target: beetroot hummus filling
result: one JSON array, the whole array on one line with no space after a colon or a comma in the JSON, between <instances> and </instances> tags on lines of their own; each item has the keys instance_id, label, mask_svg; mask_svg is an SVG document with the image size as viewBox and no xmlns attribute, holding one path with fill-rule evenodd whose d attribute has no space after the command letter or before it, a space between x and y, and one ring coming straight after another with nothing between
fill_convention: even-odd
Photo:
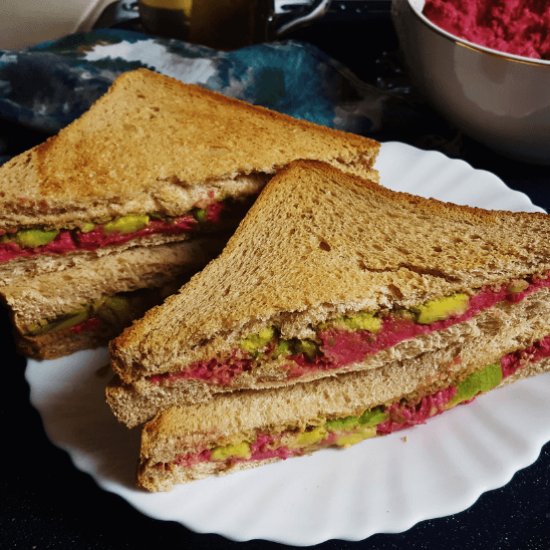
<instances>
[{"instance_id":1,"label":"beetroot hummus filling","mask_svg":"<svg viewBox=\"0 0 550 550\"><path fill-rule=\"evenodd\" d=\"M426 0L423 12L427 18L441 28L457 36L474 43L507 53L538 59L550 60L550 2L546 0L493 0L489 1L469 0Z\"/></svg>"},{"instance_id":2,"label":"beetroot hummus filling","mask_svg":"<svg viewBox=\"0 0 550 550\"><path fill-rule=\"evenodd\" d=\"M550 356L550 334L528 348L508 354L501 358L500 364L491 365L467 378L461 383L432 393L413 403L402 401L367 411L360 417L346 417L342 419L326 421L322 426L308 426L303 432L287 431L275 433L258 432L251 443L244 442L230 447L206 449L179 455L171 464L185 468L189 468L204 462L218 462L226 469L240 462L248 462L272 459L284 459L295 456L300 456L318 449L332 446L345 447L376 435L385 435L426 422L430 418L439 414L461 403L469 403L478 395L489 390L487 386L471 395L457 399L459 395L473 378L487 370L492 370L492 387L496 387L502 380L514 374L520 369ZM163 468L166 464L158 463L156 467ZM495 368L499 373L495 379ZM362 421L366 414L366 420Z\"/></svg>"},{"instance_id":3,"label":"beetroot hummus filling","mask_svg":"<svg viewBox=\"0 0 550 550\"><path fill-rule=\"evenodd\" d=\"M0 242L0 264L18 258L36 256L47 254L65 254L78 251L91 251L108 246L119 245L143 237L154 235L176 235L199 230L202 222L207 222L212 225L220 223L222 213L225 208L225 203L213 201L205 207L203 218L200 223L192 213L170 219L151 219L146 226L136 231L122 232L106 232L103 226L99 225L87 232L64 229L60 230L55 239L45 245L32 247L25 247L14 241ZM3 235L9 237L9 232Z\"/></svg>"},{"instance_id":4,"label":"beetroot hummus filling","mask_svg":"<svg viewBox=\"0 0 550 550\"><path fill-rule=\"evenodd\" d=\"M363 361L366 357L421 335L443 330L453 325L467 321L479 313L502 302L518 303L528 295L545 288L550 288L550 275L545 278L532 281L520 292L510 292L510 285L503 285L498 289L484 289L469 298L468 307L463 313L428 324L422 324L398 315L389 314L382 318L380 330L375 333L365 330L347 330L339 328L331 328L317 331L318 353L312 354L303 353L287 355L284 365L288 379L299 378L312 372L339 369ZM267 346L264 354L256 356L241 349L234 349L225 357L197 361L178 372L165 373L148 377L149 381L156 384L170 384L186 379L200 380L210 384L225 386L231 386L239 376L256 368L259 359L264 359L272 354L277 344L273 342Z\"/></svg>"}]
</instances>

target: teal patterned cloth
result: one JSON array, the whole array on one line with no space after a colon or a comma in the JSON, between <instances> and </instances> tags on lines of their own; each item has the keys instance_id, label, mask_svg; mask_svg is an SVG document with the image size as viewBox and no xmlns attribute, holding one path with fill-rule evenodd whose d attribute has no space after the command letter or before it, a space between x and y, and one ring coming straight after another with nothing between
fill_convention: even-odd
<instances>
[{"instance_id":1,"label":"teal patterned cloth","mask_svg":"<svg viewBox=\"0 0 550 550\"><path fill-rule=\"evenodd\" d=\"M415 128L422 115L407 102L362 82L343 66L312 45L292 41L256 45L233 51L223 52L173 39L167 39L120 29L99 29L86 33L75 34L19 51L0 51L0 163L17 152L17 147L9 147L14 127L45 136L56 132L84 112L109 86L119 73L140 67L146 67L188 83L195 83L216 91L320 124L382 139L398 137L401 128Z\"/></svg>"},{"instance_id":2,"label":"teal patterned cloth","mask_svg":"<svg viewBox=\"0 0 550 550\"><path fill-rule=\"evenodd\" d=\"M374 122L374 114L347 110L344 103L364 98L369 90L342 66L311 45L292 42L259 45L228 52L222 52L172 39L165 39L125 30L102 29L86 33L71 35L60 40L44 43L22 51L0 51L0 118L19 122L37 129L54 132L81 114L109 85L118 74L139 67L146 67L189 83L195 83L220 92L321 124L368 132Z\"/></svg>"}]
</instances>

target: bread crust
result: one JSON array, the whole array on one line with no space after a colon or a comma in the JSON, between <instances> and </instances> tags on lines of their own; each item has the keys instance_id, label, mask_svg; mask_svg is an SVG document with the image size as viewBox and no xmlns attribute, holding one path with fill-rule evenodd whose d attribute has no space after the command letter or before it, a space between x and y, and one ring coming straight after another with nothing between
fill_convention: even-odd
<instances>
[{"instance_id":1,"label":"bread crust","mask_svg":"<svg viewBox=\"0 0 550 550\"><path fill-rule=\"evenodd\" d=\"M396 192L340 171L326 164L312 161L298 161L280 172L270 181L229 242L222 254L161 307L152 310L111 344L112 366L124 383L131 383L147 375L180 370L200 356L209 345L216 350L219 339L234 344L243 334L252 333L267 325L277 325L286 314L301 315L303 325L316 324L337 313L400 307L408 308L431 299L460 292L471 293L485 286L499 285L534 275L546 275L550 270L550 219L547 214L492 211L450 204Z\"/></svg>"},{"instance_id":2,"label":"bread crust","mask_svg":"<svg viewBox=\"0 0 550 550\"><path fill-rule=\"evenodd\" d=\"M179 215L196 201L198 188L206 199L210 191L225 190L235 178L256 174L270 175L296 158L322 159L350 171L374 177L373 163L380 143L363 137L319 126L218 94L194 85L188 85L145 69L139 69L120 75L108 91L84 114L50 139L4 164L0 169L2 188L0 195L0 230L12 230L24 226L77 227L87 222L101 222L124 214L156 212L168 215Z\"/></svg>"},{"instance_id":3,"label":"bread crust","mask_svg":"<svg viewBox=\"0 0 550 550\"><path fill-rule=\"evenodd\" d=\"M142 289L170 286L174 292L195 272L201 268L221 250L226 239L215 236L208 238L204 238L149 247L141 247L137 246L98 257L90 256L81 257L77 263L69 268L44 272L40 270L23 278L19 277L4 286L0 286L0 296L11 310L14 325L23 334L27 327L42 320L52 320L59 316L77 311L102 298L116 294L131 292Z\"/></svg>"},{"instance_id":4,"label":"bread crust","mask_svg":"<svg viewBox=\"0 0 550 550\"><path fill-rule=\"evenodd\" d=\"M360 371L396 372L392 382L395 391L405 394L410 391L410 381L421 372L436 378L440 364L448 364L459 355L462 366L472 368L477 365L482 357L488 362L530 342L544 337L549 332L550 306L550 289L545 289L527 297L518 304L503 303L482 312L466 322L408 340L370 356L363 361L332 372L317 371L299 379L303 390L310 381L328 376L340 376L344 373ZM146 380L140 380L128 385L124 384L116 377L106 389L107 402L118 419L131 428L143 423L162 410L174 406L194 406L245 389L262 390L285 387L292 384L284 371L281 379L262 378L259 373L252 382L246 379L234 386L228 387L213 385L201 381L181 380L165 386ZM388 388L369 383L370 398L373 405L382 400ZM305 399L301 393L297 400ZM380 374L370 374L376 379Z\"/></svg>"}]
</instances>

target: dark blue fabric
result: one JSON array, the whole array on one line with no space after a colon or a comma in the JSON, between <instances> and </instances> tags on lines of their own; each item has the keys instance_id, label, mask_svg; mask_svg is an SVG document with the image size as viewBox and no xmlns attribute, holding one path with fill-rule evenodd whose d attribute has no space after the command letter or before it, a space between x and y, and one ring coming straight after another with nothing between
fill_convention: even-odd
<instances>
[{"instance_id":1,"label":"dark blue fabric","mask_svg":"<svg viewBox=\"0 0 550 550\"><path fill-rule=\"evenodd\" d=\"M311 45L294 42L263 44L229 52L222 52L176 40L160 38L126 30L100 29L87 33L77 34L20 51L0 51L0 120L15 122L43 132L53 133L81 114L103 93L118 74L139 67L147 67L189 83L196 83L225 94L321 124L363 133L374 130L379 117L381 92L360 82L341 65Z\"/></svg>"}]
</instances>

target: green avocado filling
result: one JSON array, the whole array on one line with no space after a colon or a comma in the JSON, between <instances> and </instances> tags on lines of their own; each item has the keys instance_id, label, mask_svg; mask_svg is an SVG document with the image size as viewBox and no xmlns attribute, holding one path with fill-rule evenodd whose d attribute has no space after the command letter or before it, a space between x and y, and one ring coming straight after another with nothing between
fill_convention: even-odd
<instances>
[{"instance_id":1,"label":"green avocado filling","mask_svg":"<svg viewBox=\"0 0 550 550\"><path fill-rule=\"evenodd\" d=\"M34 248L46 245L53 241L59 233L57 229L35 228L30 229L22 229L12 234L6 234L2 236L1 242L14 242L23 248ZM129 214L115 219L103 225L103 228L106 234L111 234L115 233L124 234L132 233L146 227L150 221L150 217L145 214ZM77 230L85 234L91 232L97 227L95 223L86 222Z\"/></svg>"},{"instance_id":2,"label":"green avocado filling","mask_svg":"<svg viewBox=\"0 0 550 550\"><path fill-rule=\"evenodd\" d=\"M121 295L116 295L105 297L90 305L58 317L52 320L43 319L31 325L27 330L27 335L36 336L73 327L85 321L94 316L98 317L106 322L114 325L127 322L130 316L130 297Z\"/></svg>"},{"instance_id":3,"label":"green avocado filling","mask_svg":"<svg viewBox=\"0 0 550 550\"><path fill-rule=\"evenodd\" d=\"M194 218L199 222L205 222L207 218L207 213L206 209L194 209L193 214Z\"/></svg>"},{"instance_id":4,"label":"green avocado filling","mask_svg":"<svg viewBox=\"0 0 550 550\"><path fill-rule=\"evenodd\" d=\"M319 425L310 425L301 430L275 433L276 446L283 447L296 451L311 451L321 447L332 445L343 447L350 446L377 435L377 426L389 419L388 407L379 406L374 408L366 410L360 415L332 419L328 419ZM458 384L455 396L446 404L445 408L449 409L465 401L469 401L481 393L485 393L499 385L502 380L502 370L499 364L491 364L482 369L471 374ZM251 443L244 441L236 444L216 447L211 451L211 459L217 461L223 461L236 458L247 459L253 458L251 452Z\"/></svg>"},{"instance_id":5,"label":"green avocado filling","mask_svg":"<svg viewBox=\"0 0 550 550\"><path fill-rule=\"evenodd\" d=\"M469 298L468 294L458 293L453 295L428 301L412 310L417 315L416 322L423 324L430 324L434 322L444 320L451 316L463 314L468 309L469 303Z\"/></svg>"},{"instance_id":6,"label":"green avocado filling","mask_svg":"<svg viewBox=\"0 0 550 550\"><path fill-rule=\"evenodd\" d=\"M318 426L307 426L304 430L289 432L283 432L279 434L281 440L280 444L292 450L314 448L325 445L327 438L331 438L330 445L345 447L352 445L376 435L376 426L388 419L388 414L382 406L368 410L357 416L349 416L344 418L328 420ZM247 440L234 444L216 447L211 450L211 460L220 461L238 458L247 459L251 458L251 445Z\"/></svg>"},{"instance_id":7,"label":"green avocado filling","mask_svg":"<svg viewBox=\"0 0 550 550\"><path fill-rule=\"evenodd\" d=\"M299 354L305 354L308 358L313 359L319 352L319 345L314 341L307 339L296 339L286 340L279 337L277 329L273 327L265 327L257 333L250 334L239 342L239 347L254 356L257 355L266 349L269 344L275 344L272 353L274 357Z\"/></svg>"},{"instance_id":8,"label":"green avocado filling","mask_svg":"<svg viewBox=\"0 0 550 550\"><path fill-rule=\"evenodd\" d=\"M370 312L359 312L354 314L343 316L322 324L320 328L325 329L334 328L346 330L366 330L374 333L378 332L382 325L382 320L374 314Z\"/></svg>"},{"instance_id":9,"label":"green avocado filling","mask_svg":"<svg viewBox=\"0 0 550 550\"><path fill-rule=\"evenodd\" d=\"M27 229L21 229L13 233L6 233L0 237L0 243L5 242L14 242L23 248L34 248L46 245L53 241L61 230L44 228L29 228ZM128 234L136 232L148 226L152 219L158 219L170 222L170 218L153 213L151 214L130 214L121 216L99 226L102 227L106 234ZM207 209L195 208L191 212L192 216L199 222L205 222L207 218ZM85 234L94 230L98 225L91 222L86 222L74 231Z\"/></svg>"},{"instance_id":10,"label":"green avocado filling","mask_svg":"<svg viewBox=\"0 0 550 550\"><path fill-rule=\"evenodd\" d=\"M26 229L25 230L21 230L16 233L14 238L16 243L23 248L32 248L48 244L53 241L58 234L58 230Z\"/></svg>"},{"instance_id":11,"label":"green avocado filling","mask_svg":"<svg viewBox=\"0 0 550 550\"><path fill-rule=\"evenodd\" d=\"M86 223L85 223L80 227L80 231L83 233L88 233L94 230L96 226L94 223L88 222Z\"/></svg>"},{"instance_id":12,"label":"green avocado filling","mask_svg":"<svg viewBox=\"0 0 550 550\"><path fill-rule=\"evenodd\" d=\"M147 226L150 221L150 217L145 214L129 214L118 218L103 225L104 232L108 234L114 233L125 234L136 232Z\"/></svg>"},{"instance_id":13,"label":"green avocado filling","mask_svg":"<svg viewBox=\"0 0 550 550\"><path fill-rule=\"evenodd\" d=\"M275 331L273 327L266 327L262 329L257 333L250 334L240 342L240 347L244 350L252 354L257 353L269 343L272 341L275 336Z\"/></svg>"},{"instance_id":14,"label":"green avocado filling","mask_svg":"<svg viewBox=\"0 0 550 550\"><path fill-rule=\"evenodd\" d=\"M211 455L211 459L217 461L221 461L226 460L229 458L241 458L248 459L251 455L251 451L249 443L245 442L241 442L236 444L224 446L217 447L212 451Z\"/></svg>"},{"instance_id":15,"label":"green avocado filling","mask_svg":"<svg viewBox=\"0 0 550 550\"><path fill-rule=\"evenodd\" d=\"M457 392L447 406L453 406L465 401L469 401L477 395L488 391L496 387L502 382L503 376L500 364L491 364L484 368L471 374L462 381L457 387Z\"/></svg>"},{"instance_id":16,"label":"green avocado filling","mask_svg":"<svg viewBox=\"0 0 550 550\"><path fill-rule=\"evenodd\" d=\"M328 433L326 426L318 426L308 431L299 432L292 441L287 446L297 448L305 447L317 444L324 440Z\"/></svg>"},{"instance_id":17,"label":"green avocado filling","mask_svg":"<svg viewBox=\"0 0 550 550\"><path fill-rule=\"evenodd\" d=\"M311 360L321 353L320 348L320 343L311 339L281 339L279 328L274 326L263 327L259 332L250 334L239 342L239 347L254 356L264 353L269 353L275 358L282 356L303 354ZM398 310L394 315L401 318L405 318L420 324L428 324L461 314L468 310L469 302L469 295L461 293L431 300L408 310ZM372 312L359 312L354 314L345 315L320 324L317 328L317 332L333 329L353 331L365 330L374 334L378 332L382 326L383 319Z\"/></svg>"}]
</instances>

